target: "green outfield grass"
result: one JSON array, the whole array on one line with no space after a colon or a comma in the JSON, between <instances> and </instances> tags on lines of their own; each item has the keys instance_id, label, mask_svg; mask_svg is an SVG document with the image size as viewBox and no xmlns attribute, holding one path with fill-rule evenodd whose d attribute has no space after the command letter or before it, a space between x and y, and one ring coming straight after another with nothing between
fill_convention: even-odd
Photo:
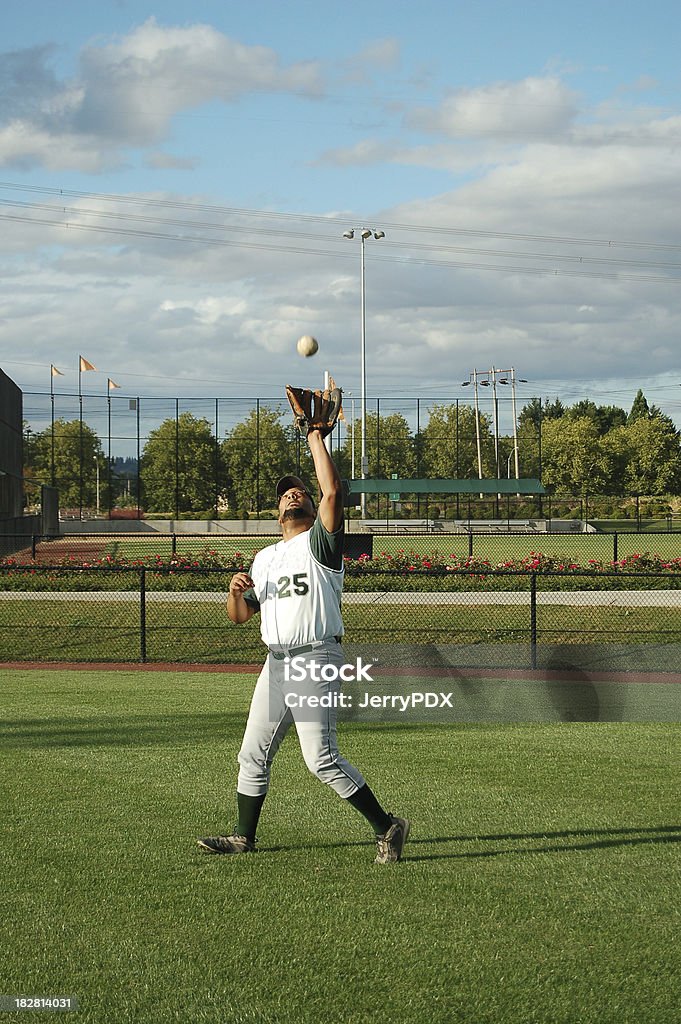
<instances>
[{"instance_id":1,"label":"green outfield grass","mask_svg":"<svg viewBox=\"0 0 681 1024\"><path fill-rule=\"evenodd\" d=\"M19 595L0 601L0 662L18 660L115 661L142 660L139 596L132 593L121 600L110 600L104 592L95 601L82 599L74 592L65 600L27 600ZM524 605L510 606L487 604L469 606L438 603L436 593L427 604L385 605L371 602L343 605L347 642L361 644L456 644L529 642L530 635L529 594ZM258 617L236 628L227 618L222 594L209 601L193 602L191 594L180 594L181 601L148 601L146 611L146 659L152 661L207 663L259 663L263 656ZM588 603L588 596L585 604L539 606L536 618L539 644L586 643L681 643L681 607L620 607Z\"/></svg>"},{"instance_id":2,"label":"green outfield grass","mask_svg":"<svg viewBox=\"0 0 681 1024\"><path fill-rule=\"evenodd\" d=\"M3 711L2 883L7 941L1 969L3 994L78 996L83 1024L182 1022L245 1024L373 1024L377 1021L452 1024L671 1024L681 1002L678 945L681 876L678 790L681 726L604 724L344 725L340 744L391 810L412 818L412 836L401 865L375 866L373 842L361 818L307 774L292 734L275 762L272 791L263 811L259 854L238 859L201 855L194 838L231 828L236 757L254 677L225 674L2 671ZM36 1013L6 1014L7 1021L40 1019Z\"/></svg>"}]
</instances>

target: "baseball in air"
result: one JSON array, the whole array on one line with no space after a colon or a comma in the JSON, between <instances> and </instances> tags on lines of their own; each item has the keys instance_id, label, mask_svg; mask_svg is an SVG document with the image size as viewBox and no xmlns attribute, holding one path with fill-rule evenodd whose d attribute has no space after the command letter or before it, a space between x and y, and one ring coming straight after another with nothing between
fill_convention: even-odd
<instances>
[{"instance_id":1,"label":"baseball in air","mask_svg":"<svg viewBox=\"0 0 681 1024\"><path fill-rule=\"evenodd\" d=\"M319 347L316 339L309 335L304 335L297 341L297 350L300 355L304 357L311 357L317 352Z\"/></svg>"}]
</instances>

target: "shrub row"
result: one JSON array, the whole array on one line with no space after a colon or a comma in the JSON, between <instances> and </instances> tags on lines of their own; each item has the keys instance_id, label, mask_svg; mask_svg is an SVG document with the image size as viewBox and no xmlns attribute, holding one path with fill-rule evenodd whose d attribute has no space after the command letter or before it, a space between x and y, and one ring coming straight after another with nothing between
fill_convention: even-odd
<instances>
[{"instance_id":1,"label":"shrub row","mask_svg":"<svg viewBox=\"0 0 681 1024\"><path fill-rule=\"evenodd\" d=\"M529 590L532 575L536 576L538 589L550 590L681 589L681 558L667 559L647 553L634 554L615 562L590 559L584 566L569 560L534 552L525 558L493 564L486 560L402 551L393 555L382 553L373 557L346 558L346 590L350 592L385 591L408 592L502 591ZM198 556L176 555L169 558L160 555L133 559L109 555L90 562L67 557L55 566L26 565L9 558L0 561L0 589L16 591L137 591L140 585L140 570L144 569L147 589L157 591L227 591L229 574L248 568L252 556L239 553L224 556L207 549Z\"/></svg>"}]
</instances>

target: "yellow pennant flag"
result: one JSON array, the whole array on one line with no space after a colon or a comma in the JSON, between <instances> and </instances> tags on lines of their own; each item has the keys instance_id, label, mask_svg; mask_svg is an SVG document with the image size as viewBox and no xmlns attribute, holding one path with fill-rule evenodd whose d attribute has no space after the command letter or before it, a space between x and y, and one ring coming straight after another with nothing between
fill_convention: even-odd
<instances>
[{"instance_id":1,"label":"yellow pennant flag","mask_svg":"<svg viewBox=\"0 0 681 1024\"><path fill-rule=\"evenodd\" d=\"M108 378L108 389L111 390L120 388L121 387L110 378Z\"/></svg>"},{"instance_id":2,"label":"yellow pennant flag","mask_svg":"<svg viewBox=\"0 0 681 1024\"><path fill-rule=\"evenodd\" d=\"M82 356L78 357L80 358L79 369L81 372L88 371L96 371L96 367Z\"/></svg>"},{"instance_id":3,"label":"yellow pennant flag","mask_svg":"<svg viewBox=\"0 0 681 1024\"><path fill-rule=\"evenodd\" d=\"M56 366L52 365L51 366L51 376L54 377L59 375L60 376L64 375Z\"/></svg>"}]
</instances>

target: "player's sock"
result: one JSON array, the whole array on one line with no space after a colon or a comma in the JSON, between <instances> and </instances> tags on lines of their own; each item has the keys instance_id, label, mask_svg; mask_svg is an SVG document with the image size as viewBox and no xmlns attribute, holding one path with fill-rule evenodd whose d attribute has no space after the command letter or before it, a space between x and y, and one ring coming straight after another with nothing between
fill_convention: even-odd
<instances>
[{"instance_id":1,"label":"player's sock","mask_svg":"<svg viewBox=\"0 0 681 1024\"><path fill-rule=\"evenodd\" d=\"M377 835L384 835L393 824L392 819L383 809L369 786L365 784L347 799L348 803L363 815L369 821Z\"/></svg>"},{"instance_id":2,"label":"player's sock","mask_svg":"<svg viewBox=\"0 0 681 1024\"><path fill-rule=\"evenodd\" d=\"M252 842L255 841L258 822L266 794L258 796L250 796L237 792L237 798L238 818L237 831L239 835L243 836Z\"/></svg>"}]
</instances>

